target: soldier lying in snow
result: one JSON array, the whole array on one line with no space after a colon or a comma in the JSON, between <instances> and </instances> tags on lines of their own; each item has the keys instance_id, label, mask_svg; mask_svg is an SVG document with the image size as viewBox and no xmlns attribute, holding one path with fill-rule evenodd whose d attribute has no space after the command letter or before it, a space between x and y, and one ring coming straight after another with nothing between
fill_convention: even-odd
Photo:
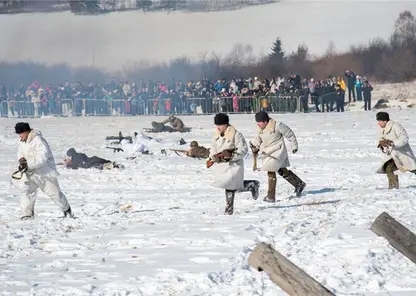
<instances>
[{"instance_id":1,"label":"soldier lying in snow","mask_svg":"<svg viewBox=\"0 0 416 296\"><path fill-rule=\"evenodd\" d=\"M132 143L130 143L126 140L123 140L121 141L122 151L128 154L128 158L133 159L137 157L138 155L143 154L147 155L150 154L149 150L145 145L138 141L137 140Z\"/></svg>"},{"instance_id":2,"label":"soldier lying in snow","mask_svg":"<svg viewBox=\"0 0 416 296\"><path fill-rule=\"evenodd\" d=\"M158 122L154 121L151 123L152 127L151 131L156 133L163 132L168 132L170 133L174 131L172 127L168 126L164 126L166 125L162 122Z\"/></svg>"},{"instance_id":3,"label":"soldier lying in snow","mask_svg":"<svg viewBox=\"0 0 416 296\"><path fill-rule=\"evenodd\" d=\"M94 168L102 170L105 169L119 168L123 168L125 167L115 162L98 157L97 156L89 157L85 154L81 153L77 153L74 148L70 148L67 152L67 156L70 158L65 159L64 162L67 168L75 169L82 168L86 169L90 168Z\"/></svg>"},{"instance_id":4,"label":"soldier lying in snow","mask_svg":"<svg viewBox=\"0 0 416 296\"><path fill-rule=\"evenodd\" d=\"M203 158L205 159L209 157L210 149L199 145L197 141L192 141L190 144L190 149L186 152L185 153L187 156L195 158Z\"/></svg>"},{"instance_id":5,"label":"soldier lying in snow","mask_svg":"<svg viewBox=\"0 0 416 296\"><path fill-rule=\"evenodd\" d=\"M169 122L174 131L183 131L184 127L184 124L182 120L172 115L167 119L162 122L164 124Z\"/></svg>"},{"instance_id":6,"label":"soldier lying in snow","mask_svg":"<svg viewBox=\"0 0 416 296\"><path fill-rule=\"evenodd\" d=\"M152 124L152 129L147 129L148 132L153 132L157 133L162 132L189 132L190 128L184 126L184 123L178 118L172 115L167 119L161 122L156 122L154 121L150 124ZM171 127L167 126L165 126L166 123L170 123Z\"/></svg>"},{"instance_id":7,"label":"soldier lying in snow","mask_svg":"<svg viewBox=\"0 0 416 296\"><path fill-rule=\"evenodd\" d=\"M171 150L175 152L175 153L179 155L179 152L184 153L186 156L196 158L203 158L205 159L209 157L210 150L208 147L208 149L202 146L199 146L197 142L196 141L192 141L190 144L190 148L189 150L173 149L169 149Z\"/></svg>"}]
</instances>

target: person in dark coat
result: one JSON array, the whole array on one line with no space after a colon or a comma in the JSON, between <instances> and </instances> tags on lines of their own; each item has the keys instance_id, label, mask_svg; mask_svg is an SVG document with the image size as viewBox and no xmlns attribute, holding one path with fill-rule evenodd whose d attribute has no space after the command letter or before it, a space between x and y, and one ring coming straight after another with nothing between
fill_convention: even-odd
<instances>
[{"instance_id":1,"label":"person in dark coat","mask_svg":"<svg viewBox=\"0 0 416 296\"><path fill-rule=\"evenodd\" d=\"M362 90L364 101L364 106L366 111L371 111L371 92L373 91L373 87L369 84L368 80L365 80L362 86Z\"/></svg>"},{"instance_id":2,"label":"person in dark coat","mask_svg":"<svg viewBox=\"0 0 416 296\"><path fill-rule=\"evenodd\" d=\"M67 168L75 169L82 168L87 169L92 168L101 169L99 170L117 168L122 168L122 166L111 161L95 156L89 157L85 154L77 152L74 148L70 148L67 152L68 159L65 160L65 164Z\"/></svg>"}]
</instances>

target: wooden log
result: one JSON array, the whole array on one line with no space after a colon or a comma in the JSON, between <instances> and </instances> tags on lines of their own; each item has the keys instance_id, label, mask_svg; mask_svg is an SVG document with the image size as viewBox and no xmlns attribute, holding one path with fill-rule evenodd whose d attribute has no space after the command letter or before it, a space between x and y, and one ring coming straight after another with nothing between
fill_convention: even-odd
<instances>
[{"instance_id":1,"label":"wooden log","mask_svg":"<svg viewBox=\"0 0 416 296\"><path fill-rule=\"evenodd\" d=\"M265 243L261 243L253 250L248 259L248 264L259 271L264 271L268 273L271 280L283 290L291 296L333 296L335 295L311 277L305 272L294 264L284 256L277 251L270 245Z\"/></svg>"},{"instance_id":2,"label":"wooden log","mask_svg":"<svg viewBox=\"0 0 416 296\"><path fill-rule=\"evenodd\" d=\"M371 225L370 230L376 234L383 237L397 250L409 259L416 264L416 235L388 214L389 213L384 212L379 215Z\"/></svg>"}]
</instances>

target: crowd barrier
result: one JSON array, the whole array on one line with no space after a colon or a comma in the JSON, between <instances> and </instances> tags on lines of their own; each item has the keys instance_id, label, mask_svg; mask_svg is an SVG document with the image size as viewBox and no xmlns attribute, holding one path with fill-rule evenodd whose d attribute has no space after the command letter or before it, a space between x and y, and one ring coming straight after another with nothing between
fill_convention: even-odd
<instances>
[{"instance_id":1,"label":"crowd barrier","mask_svg":"<svg viewBox=\"0 0 416 296\"><path fill-rule=\"evenodd\" d=\"M255 113L262 110L275 113L300 112L300 97L296 96L234 96L232 97L179 97L174 99L168 98L151 99L147 101L141 100L107 100L78 98L74 99L62 99L54 101L4 101L0 102L0 116L5 117L38 117L51 115L60 116L124 116L147 115L162 115L175 114L182 115L205 114L215 114L220 112L240 114L241 113Z\"/></svg>"}]
</instances>

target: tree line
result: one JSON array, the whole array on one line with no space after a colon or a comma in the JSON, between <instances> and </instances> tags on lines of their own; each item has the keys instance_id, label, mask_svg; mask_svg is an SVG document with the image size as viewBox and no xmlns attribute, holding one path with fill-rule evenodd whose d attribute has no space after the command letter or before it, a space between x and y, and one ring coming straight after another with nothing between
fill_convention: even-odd
<instances>
[{"instance_id":1,"label":"tree line","mask_svg":"<svg viewBox=\"0 0 416 296\"><path fill-rule=\"evenodd\" d=\"M335 45L331 44L323 55L316 58L311 58L307 45L299 45L294 52L286 52L280 38L276 38L268 55L259 57L254 54L251 45L235 44L230 53L223 55L202 53L196 62L185 56L178 57L169 62L153 63L142 61L117 73L106 73L99 69L88 67L74 69L65 64L50 66L28 62L14 63L0 62L0 82L12 86L17 86L21 83L28 84L35 79L44 84L58 84L67 81L95 82L100 83L114 77L134 81L155 79L163 81L178 80L187 81L191 80L196 81L205 77L212 81L219 79L245 78L258 76L259 78L268 77L284 76L296 73L303 77L313 77L317 79L324 79L330 76L343 75L346 69L350 69L361 76L365 76L373 81L384 82L401 82L416 79L416 20L410 11L403 11L396 20L393 33L388 40L374 39L365 44L353 46L347 51L341 53L335 52Z\"/></svg>"},{"instance_id":2,"label":"tree line","mask_svg":"<svg viewBox=\"0 0 416 296\"><path fill-rule=\"evenodd\" d=\"M94 15L118 11L135 10L141 10L144 12L169 11L187 11L194 12L230 10L234 10L253 5L261 5L276 2L279 0L137 0L133 1L119 0L49 0L45 1L25 0L0 0L0 14L26 13L37 12L47 12L70 11L77 15Z\"/></svg>"}]
</instances>

